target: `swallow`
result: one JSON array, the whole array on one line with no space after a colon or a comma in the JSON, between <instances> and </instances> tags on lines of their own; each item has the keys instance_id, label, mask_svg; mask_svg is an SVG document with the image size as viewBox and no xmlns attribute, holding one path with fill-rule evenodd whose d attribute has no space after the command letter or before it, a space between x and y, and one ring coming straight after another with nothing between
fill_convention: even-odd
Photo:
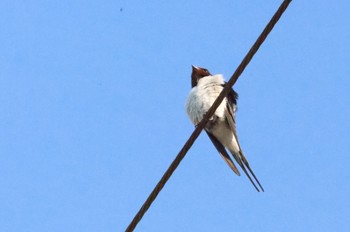
<instances>
[{"instance_id":1,"label":"swallow","mask_svg":"<svg viewBox=\"0 0 350 232\"><path fill-rule=\"evenodd\" d=\"M221 156L231 169L235 173L240 177L240 173L233 161L226 151L227 148L235 160L241 168L257 191L265 191L252 170L243 152L239 143L236 131L235 118L237 107L238 94L231 88L230 92L224 99L206 125L204 129L215 147ZM189 118L194 125L198 124L212 105L225 86L226 82L221 74L212 75L207 69L199 67L192 66L191 84L192 88L188 96L186 103L186 111Z\"/></svg>"}]
</instances>

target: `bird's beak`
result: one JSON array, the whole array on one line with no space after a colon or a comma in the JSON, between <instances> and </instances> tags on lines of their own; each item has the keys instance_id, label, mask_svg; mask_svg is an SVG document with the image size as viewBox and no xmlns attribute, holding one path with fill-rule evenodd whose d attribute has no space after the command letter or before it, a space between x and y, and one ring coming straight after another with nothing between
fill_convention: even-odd
<instances>
[{"instance_id":1,"label":"bird's beak","mask_svg":"<svg viewBox=\"0 0 350 232\"><path fill-rule=\"evenodd\" d=\"M192 65L192 70L199 70L199 67Z\"/></svg>"}]
</instances>

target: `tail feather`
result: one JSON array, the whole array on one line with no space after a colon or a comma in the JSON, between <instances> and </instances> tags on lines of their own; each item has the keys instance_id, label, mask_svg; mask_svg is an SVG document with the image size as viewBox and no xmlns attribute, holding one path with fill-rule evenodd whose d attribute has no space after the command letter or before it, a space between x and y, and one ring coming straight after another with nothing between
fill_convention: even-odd
<instances>
[{"instance_id":1,"label":"tail feather","mask_svg":"<svg viewBox=\"0 0 350 232\"><path fill-rule=\"evenodd\" d=\"M221 156L231 169L239 176L240 176L240 173L237 168L233 162L233 161L228 154L224 146L211 134L207 131L206 130L207 134L218 151Z\"/></svg>"},{"instance_id":2,"label":"tail feather","mask_svg":"<svg viewBox=\"0 0 350 232\"><path fill-rule=\"evenodd\" d=\"M252 170L242 151L240 150L238 153L238 155L236 152L230 151L233 156L246 175L252 184L259 193L260 191L255 182L259 185L260 189L264 192L264 189L257 178ZM251 176L253 176L255 183L253 180Z\"/></svg>"},{"instance_id":3,"label":"tail feather","mask_svg":"<svg viewBox=\"0 0 350 232\"><path fill-rule=\"evenodd\" d=\"M248 169L250 173L253 177L257 183L260 187L263 192L264 192L264 189L257 178L254 173L250 167L249 163L248 162L242 152L239 153L241 153L243 158L242 159L243 162Z\"/></svg>"}]
</instances>

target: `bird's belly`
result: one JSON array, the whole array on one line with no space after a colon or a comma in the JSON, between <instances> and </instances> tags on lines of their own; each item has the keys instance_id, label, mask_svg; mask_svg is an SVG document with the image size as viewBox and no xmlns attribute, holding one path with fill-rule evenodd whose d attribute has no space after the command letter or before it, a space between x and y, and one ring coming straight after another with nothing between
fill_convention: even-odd
<instances>
[{"instance_id":1,"label":"bird's belly","mask_svg":"<svg viewBox=\"0 0 350 232\"><path fill-rule=\"evenodd\" d=\"M236 153L237 152L240 150L239 147L237 140L229 126L225 120L217 120L214 126L210 129L210 133L211 133L227 148L232 152Z\"/></svg>"},{"instance_id":2,"label":"bird's belly","mask_svg":"<svg viewBox=\"0 0 350 232\"><path fill-rule=\"evenodd\" d=\"M213 89L203 88L197 89L199 88L194 88L190 93L187 100L186 106L186 110L189 117L193 124L197 125L203 118L205 114L210 108L220 93L222 89L223 88ZM226 98L223 101L217 109L214 115L220 118L224 116L225 106L226 102Z\"/></svg>"}]
</instances>

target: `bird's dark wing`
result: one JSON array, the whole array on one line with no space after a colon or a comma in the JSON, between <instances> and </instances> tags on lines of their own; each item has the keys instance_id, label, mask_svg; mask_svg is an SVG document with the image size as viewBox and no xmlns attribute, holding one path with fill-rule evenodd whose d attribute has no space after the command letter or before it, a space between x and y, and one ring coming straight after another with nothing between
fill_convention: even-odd
<instances>
[{"instance_id":1,"label":"bird's dark wing","mask_svg":"<svg viewBox=\"0 0 350 232\"><path fill-rule=\"evenodd\" d=\"M259 181L250 167L250 166L246 158L243 153L239 143L236 131L235 120L235 114L234 107L236 107L237 95L238 94L231 89L231 92L228 94L227 99L227 103L225 113L226 118L227 122L231 129L235 137L239 147L239 154L232 154L237 162L245 173L251 182L257 190L258 192L259 190L252 179L250 175L252 175L254 179L260 187L263 192L264 190Z\"/></svg>"},{"instance_id":2,"label":"bird's dark wing","mask_svg":"<svg viewBox=\"0 0 350 232\"><path fill-rule=\"evenodd\" d=\"M210 139L218 151L221 156L232 170L239 176L240 176L240 174L237 168L228 154L224 146L211 134L209 133L211 132L206 131Z\"/></svg>"}]
</instances>

